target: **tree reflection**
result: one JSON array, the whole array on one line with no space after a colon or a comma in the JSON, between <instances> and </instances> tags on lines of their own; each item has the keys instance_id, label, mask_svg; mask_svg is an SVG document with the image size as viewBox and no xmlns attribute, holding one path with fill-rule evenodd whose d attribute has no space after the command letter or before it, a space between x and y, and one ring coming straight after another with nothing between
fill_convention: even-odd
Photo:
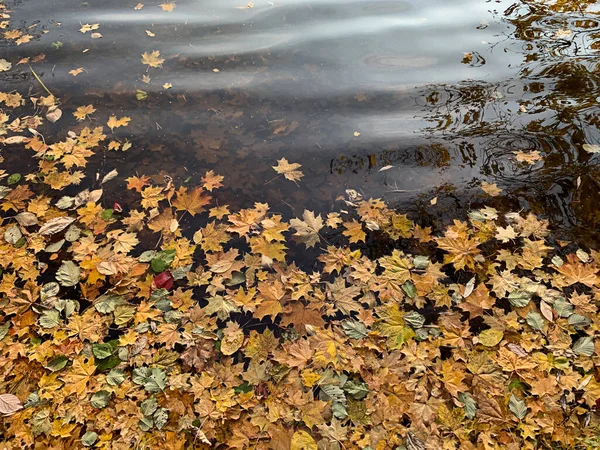
<instances>
[{"instance_id":1,"label":"tree reflection","mask_svg":"<svg viewBox=\"0 0 600 450\"><path fill-rule=\"evenodd\" d=\"M470 81L455 85L430 85L420 93L419 100L429 123L427 130L431 139L438 142L440 137L458 163L478 166L483 177L496 181L517 204L548 216L558 226L575 234L584 233L591 237L590 231L600 219L597 206L600 201L600 156L583 151L583 144L600 144L600 110L598 106L600 79L600 20L600 9L594 0L579 1L520 1L503 12L502 20L512 26L512 34L500 37L494 49L520 54L521 61L513 78L499 83ZM521 163L515 159L515 152L528 152L538 150L543 158L533 164ZM465 140L471 144L476 151L463 152Z\"/></svg>"}]
</instances>

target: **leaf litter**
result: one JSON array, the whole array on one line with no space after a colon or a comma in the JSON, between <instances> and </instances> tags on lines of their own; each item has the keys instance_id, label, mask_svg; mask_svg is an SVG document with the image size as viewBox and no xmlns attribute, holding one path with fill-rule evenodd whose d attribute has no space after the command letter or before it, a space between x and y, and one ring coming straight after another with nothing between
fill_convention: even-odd
<instances>
[{"instance_id":1,"label":"leaf litter","mask_svg":"<svg viewBox=\"0 0 600 450\"><path fill-rule=\"evenodd\" d=\"M45 119L56 123L63 117L56 98L33 99L39 108L27 123L13 122L1 139L38 165L31 173L3 175L0 278L0 406L2 439L11 448L263 448L268 449L415 448L594 448L600 426L595 412L600 398L597 357L600 252L569 249L551 238L547 221L530 214L501 214L492 207L483 207L435 234L379 199L366 198L350 188L344 201L325 216L305 209L300 217L287 218L265 203L236 207L219 203L219 189L227 188L227 175L208 170L197 185L158 184L152 173L123 178L135 202L103 201L103 187L122 178L116 168L107 168L93 191L76 187L93 177L85 168L107 148L126 146L106 135L131 124L130 117L111 115L105 125L81 123L63 137L43 136L36 130ZM8 113L1 118L3 125L26 113L26 97L14 92L0 94ZM303 176L300 164L281 159L272 167L279 176L298 184ZM382 238L393 245L384 255L372 258L366 242ZM158 50L143 53L141 63L157 69L165 62ZM89 121L96 110L93 104L80 106L72 113L79 123ZM517 162L532 165L542 159L538 151L514 152ZM293 258L310 249L314 259L310 270L302 270ZM181 228L185 215L201 217L203 226L195 230ZM492 197L502 192L495 184L483 182L481 188ZM5 38L27 43L22 32L5 32ZM159 238L155 250L142 248L150 236ZM81 34L99 30L99 24L83 24ZM597 154L597 144L584 144L584 151ZM175 2L160 4L164 11L173 12ZM60 194L67 188L79 190L72 196ZM2 70L11 70L11 63L2 61Z\"/></svg>"}]
</instances>

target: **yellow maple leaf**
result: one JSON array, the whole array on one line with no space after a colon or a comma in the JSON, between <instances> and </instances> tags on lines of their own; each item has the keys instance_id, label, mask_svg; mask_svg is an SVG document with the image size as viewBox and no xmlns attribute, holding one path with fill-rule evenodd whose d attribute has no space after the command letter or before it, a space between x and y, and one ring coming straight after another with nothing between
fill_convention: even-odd
<instances>
[{"instance_id":1,"label":"yellow maple leaf","mask_svg":"<svg viewBox=\"0 0 600 450\"><path fill-rule=\"evenodd\" d=\"M342 233L349 238L349 242L352 243L365 242L366 234L362 228L362 224L355 220L350 221L352 222L344 222L343 226L347 229Z\"/></svg>"},{"instance_id":2,"label":"yellow maple leaf","mask_svg":"<svg viewBox=\"0 0 600 450\"><path fill-rule=\"evenodd\" d=\"M142 54L142 63L155 68L161 67L165 60L164 59L160 57L160 52L157 50L155 50L151 52L150 53L146 52Z\"/></svg>"},{"instance_id":3,"label":"yellow maple leaf","mask_svg":"<svg viewBox=\"0 0 600 450\"><path fill-rule=\"evenodd\" d=\"M197 187L188 192L187 188L183 187L180 187L177 192L177 196L173 203L177 210L182 210L187 212L193 216L204 211L204 207L211 202L211 196L203 194L203 188Z\"/></svg>"},{"instance_id":4,"label":"yellow maple leaf","mask_svg":"<svg viewBox=\"0 0 600 450\"><path fill-rule=\"evenodd\" d=\"M206 174L202 179L203 186L206 190L211 191L216 188L220 188L224 185L220 182L225 178L223 176L215 174L213 170L209 170Z\"/></svg>"},{"instance_id":5,"label":"yellow maple leaf","mask_svg":"<svg viewBox=\"0 0 600 450\"><path fill-rule=\"evenodd\" d=\"M160 4L160 8L161 7L163 11L169 12L173 12L173 11L176 6L175 2L168 2Z\"/></svg>"},{"instance_id":6,"label":"yellow maple leaf","mask_svg":"<svg viewBox=\"0 0 600 450\"><path fill-rule=\"evenodd\" d=\"M272 166L275 171L279 174L284 176L287 179L296 182L300 180L304 175L300 170L298 170L301 166L301 164L295 163L289 163L286 158L279 159L277 166Z\"/></svg>"},{"instance_id":7,"label":"yellow maple leaf","mask_svg":"<svg viewBox=\"0 0 600 450\"><path fill-rule=\"evenodd\" d=\"M73 114L77 119L78 121L82 121L92 114L97 110L90 104L90 105L78 107L74 113Z\"/></svg>"},{"instance_id":8,"label":"yellow maple leaf","mask_svg":"<svg viewBox=\"0 0 600 450\"><path fill-rule=\"evenodd\" d=\"M107 122L107 126L112 130L115 128L123 127L128 125L131 120L131 118L127 116L124 116L119 119L115 118L117 117L113 115L112 114Z\"/></svg>"},{"instance_id":9,"label":"yellow maple leaf","mask_svg":"<svg viewBox=\"0 0 600 450\"><path fill-rule=\"evenodd\" d=\"M90 380L96 369L92 358L86 358L83 356L78 356L73 362L73 364L69 371L61 378L65 384L64 388L66 392L70 393L75 392L80 395L86 390L87 384Z\"/></svg>"},{"instance_id":10,"label":"yellow maple leaf","mask_svg":"<svg viewBox=\"0 0 600 450\"><path fill-rule=\"evenodd\" d=\"M82 33L86 33L90 31L93 31L99 29L99 24L98 23L94 24L83 24L79 31Z\"/></svg>"},{"instance_id":11,"label":"yellow maple leaf","mask_svg":"<svg viewBox=\"0 0 600 450\"><path fill-rule=\"evenodd\" d=\"M165 199L165 196L163 192L163 188L159 186L148 186L141 191L142 197L141 205L145 209L154 208L158 206L159 202Z\"/></svg>"},{"instance_id":12,"label":"yellow maple leaf","mask_svg":"<svg viewBox=\"0 0 600 450\"><path fill-rule=\"evenodd\" d=\"M490 183L483 181L481 187L484 192L493 197L497 196L503 191L494 183Z\"/></svg>"},{"instance_id":13,"label":"yellow maple leaf","mask_svg":"<svg viewBox=\"0 0 600 450\"><path fill-rule=\"evenodd\" d=\"M82 67L78 67L80 68L74 69L68 72L71 75L75 77L81 73L85 71L84 70Z\"/></svg>"}]
</instances>

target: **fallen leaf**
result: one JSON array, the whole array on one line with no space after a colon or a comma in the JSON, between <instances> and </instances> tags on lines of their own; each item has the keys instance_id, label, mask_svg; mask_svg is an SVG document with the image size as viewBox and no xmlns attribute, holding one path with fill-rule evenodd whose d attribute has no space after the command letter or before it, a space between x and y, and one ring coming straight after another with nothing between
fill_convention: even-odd
<instances>
[{"instance_id":1,"label":"fallen leaf","mask_svg":"<svg viewBox=\"0 0 600 450\"><path fill-rule=\"evenodd\" d=\"M298 170L301 166L301 164L295 163L289 163L286 158L279 159L277 166L272 166L275 171L279 174L283 175L288 180L296 182L300 180L304 175L300 170Z\"/></svg>"},{"instance_id":2,"label":"fallen leaf","mask_svg":"<svg viewBox=\"0 0 600 450\"><path fill-rule=\"evenodd\" d=\"M18 397L12 394L0 394L0 413L6 415L11 415L23 408L23 406Z\"/></svg>"}]
</instances>

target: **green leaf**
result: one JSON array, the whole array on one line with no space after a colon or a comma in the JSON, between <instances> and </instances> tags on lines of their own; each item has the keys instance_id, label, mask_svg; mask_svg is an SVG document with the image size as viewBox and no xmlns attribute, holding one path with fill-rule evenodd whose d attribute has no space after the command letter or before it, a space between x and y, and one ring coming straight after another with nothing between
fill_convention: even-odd
<instances>
[{"instance_id":1,"label":"green leaf","mask_svg":"<svg viewBox=\"0 0 600 450\"><path fill-rule=\"evenodd\" d=\"M150 430L154 425L152 418L144 417L138 423L139 426L141 430L146 432Z\"/></svg>"},{"instance_id":2,"label":"green leaf","mask_svg":"<svg viewBox=\"0 0 600 450\"><path fill-rule=\"evenodd\" d=\"M154 413L158 408L158 404L156 399L154 396L150 398L143 401L140 406L141 412L145 415L143 416L149 417L153 415Z\"/></svg>"},{"instance_id":3,"label":"green leaf","mask_svg":"<svg viewBox=\"0 0 600 450\"><path fill-rule=\"evenodd\" d=\"M103 343L101 344L94 344L92 348L92 351L95 357L99 359L103 359L107 358L112 355L113 351L114 351L113 346L107 343Z\"/></svg>"},{"instance_id":4,"label":"green leaf","mask_svg":"<svg viewBox=\"0 0 600 450\"><path fill-rule=\"evenodd\" d=\"M428 257L424 256L415 256L413 260L413 264L415 267L415 269L424 270L428 267L430 263L430 259Z\"/></svg>"},{"instance_id":5,"label":"green leaf","mask_svg":"<svg viewBox=\"0 0 600 450\"><path fill-rule=\"evenodd\" d=\"M563 297L559 297L554 301L553 306L559 316L559 317L566 318L570 316L573 312L574 307Z\"/></svg>"},{"instance_id":6,"label":"green leaf","mask_svg":"<svg viewBox=\"0 0 600 450\"><path fill-rule=\"evenodd\" d=\"M568 317L568 323L572 326L576 328L583 328L589 326L591 322L587 317L577 314L574 313Z\"/></svg>"},{"instance_id":7,"label":"green leaf","mask_svg":"<svg viewBox=\"0 0 600 450\"><path fill-rule=\"evenodd\" d=\"M113 218L113 209L109 208L110 209L104 209L101 214L101 218L106 221L107 221Z\"/></svg>"},{"instance_id":8,"label":"green leaf","mask_svg":"<svg viewBox=\"0 0 600 450\"><path fill-rule=\"evenodd\" d=\"M321 393L325 395L326 400L334 400L332 401L346 404L346 398L343 391L339 386L331 385L321 385Z\"/></svg>"},{"instance_id":9,"label":"green leaf","mask_svg":"<svg viewBox=\"0 0 600 450\"><path fill-rule=\"evenodd\" d=\"M167 377L166 374L162 369L156 368L150 369L145 367L143 368L135 369L133 372L133 382L137 384L143 385L146 390L151 393L160 392L164 390L166 386Z\"/></svg>"},{"instance_id":10,"label":"green leaf","mask_svg":"<svg viewBox=\"0 0 600 450\"><path fill-rule=\"evenodd\" d=\"M414 299L416 296L416 288L414 284L411 280L408 280L401 286L403 290L409 298Z\"/></svg>"},{"instance_id":11,"label":"green leaf","mask_svg":"<svg viewBox=\"0 0 600 450\"><path fill-rule=\"evenodd\" d=\"M511 394L508 406L510 410L518 419L523 420L527 413L527 409L526 405L524 401L518 398L513 394Z\"/></svg>"},{"instance_id":12,"label":"green leaf","mask_svg":"<svg viewBox=\"0 0 600 450\"><path fill-rule=\"evenodd\" d=\"M156 410L156 411L153 415L153 420L155 425L157 429L161 430L168 421L169 415L169 411L164 408L160 408Z\"/></svg>"},{"instance_id":13,"label":"green leaf","mask_svg":"<svg viewBox=\"0 0 600 450\"><path fill-rule=\"evenodd\" d=\"M107 374L106 379L107 383L111 386L117 386L121 385L124 381L126 377L123 371L119 369L114 368Z\"/></svg>"},{"instance_id":14,"label":"green leaf","mask_svg":"<svg viewBox=\"0 0 600 450\"><path fill-rule=\"evenodd\" d=\"M415 311L410 311L404 315L404 321L414 329L422 328L425 323L425 317L421 314Z\"/></svg>"},{"instance_id":15,"label":"green leaf","mask_svg":"<svg viewBox=\"0 0 600 450\"><path fill-rule=\"evenodd\" d=\"M40 316L38 320L41 327L49 329L59 326L60 322L60 315L58 311L54 309L46 311Z\"/></svg>"},{"instance_id":16,"label":"green leaf","mask_svg":"<svg viewBox=\"0 0 600 450\"><path fill-rule=\"evenodd\" d=\"M72 261L63 261L60 267L57 272L56 277L57 281L63 286L68 287L72 287L77 285L79 281L80 275L80 270L78 266Z\"/></svg>"},{"instance_id":17,"label":"green leaf","mask_svg":"<svg viewBox=\"0 0 600 450\"><path fill-rule=\"evenodd\" d=\"M10 322L3 323L5 324L0 325L0 341L7 335L9 330L10 330Z\"/></svg>"},{"instance_id":18,"label":"green leaf","mask_svg":"<svg viewBox=\"0 0 600 450\"><path fill-rule=\"evenodd\" d=\"M110 392L109 392L105 390L101 390L93 394L90 402L92 407L96 408L101 409L107 406L110 400L110 396L111 396Z\"/></svg>"},{"instance_id":19,"label":"green leaf","mask_svg":"<svg viewBox=\"0 0 600 450\"><path fill-rule=\"evenodd\" d=\"M475 401L469 393L459 393L458 400L463 403L463 407L465 412L465 416L470 419L472 419L475 417L477 410L477 405Z\"/></svg>"},{"instance_id":20,"label":"green leaf","mask_svg":"<svg viewBox=\"0 0 600 450\"><path fill-rule=\"evenodd\" d=\"M362 339L368 335L368 331L364 324L360 322L353 320L346 320L342 322L342 327L345 334L349 337L353 339Z\"/></svg>"},{"instance_id":21,"label":"green leaf","mask_svg":"<svg viewBox=\"0 0 600 450\"><path fill-rule=\"evenodd\" d=\"M104 294L95 299L94 304L96 310L100 313L104 314L108 314L114 311L116 307L124 303L123 296L119 295L111 294Z\"/></svg>"},{"instance_id":22,"label":"green leaf","mask_svg":"<svg viewBox=\"0 0 600 450\"><path fill-rule=\"evenodd\" d=\"M47 363L44 367L49 370L53 372L59 371L65 367L69 360L66 356L62 355L53 358L49 361Z\"/></svg>"},{"instance_id":23,"label":"green leaf","mask_svg":"<svg viewBox=\"0 0 600 450\"><path fill-rule=\"evenodd\" d=\"M88 431L83 435L81 439L82 445L86 447L90 447L94 445L98 438L98 434L97 433L92 431Z\"/></svg>"},{"instance_id":24,"label":"green leaf","mask_svg":"<svg viewBox=\"0 0 600 450\"><path fill-rule=\"evenodd\" d=\"M368 387L366 383L360 382L349 381L343 385L343 389L346 393L356 400L361 400L367 396L369 392Z\"/></svg>"},{"instance_id":25,"label":"green leaf","mask_svg":"<svg viewBox=\"0 0 600 450\"><path fill-rule=\"evenodd\" d=\"M346 418L348 414L347 410L344 404L338 402L334 402L332 405L332 412L335 418L342 420Z\"/></svg>"},{"instance_id":26,"label":"green leaf","mask_svg":"<svg viewBox=\"0 0 600 450\"><path fill-rule=\"evenodd\" d=\"M168 269L171 265L173 263L176 251L174 249L172 250L159 251L151 261L151 266L153 271L157 273L161 273Z\"/></svg>"},{"instance_id":27,"label":"green leaf","mask_svg":"<svg viewBox=\"0 0 600 450\"><path fill-rule=\"evenodd\" d=\"M533 311L529 311L526 317L526 320L529 326L535 330L540 331L544 330L544 325L545 325L543 317L538 313Z\"/></svg>"},{"instance_id":28,"label":"green leaf","mask_svg":"<svg viewBox=\"0 0 600 450\"><path fill-rule=\"evenodd\" d=\"M12 185L16 184L20 181L22 177L20 173L13 173L8 177L7 182L8 185Z\"/></svg>"},{"instance_id":29,"label":"green leaf","mask_svg":"<svg viewBox=\"0 0 600 450\"><path fill-rule=\"evenodd\" d=\"M37 392L33 392L28 395L23 405L25 409L26 408L39 405L41 401L41 400Z\"/></svg>"},{"instance_id":30,"label":"green leaf","mask_svg":"<svg viewBox=\"0 0 600 450\"><path fill-rule=\"evenodd\" d=\"M512 306L517 308L524 307L528 304L531 298L531 294L525 291L514 291L509 293L508 297L509 301Z\"/></svg>"},{"instance_id":31,"label":"green leaf","mask_svg":"<svg viewBox=\"0 0 600 450\"><path fill-rule=\"evenodd\" d=\"M593 337L589 336L584 336L576 341L573 346L573 351L577 354L583 356L591 356L595 353L595 349Z\"/></svg>"},{"instance_id":32,"label":"green leaf","mask_svg":"<svg viewBox=\"0 0 600 450\"><path fill-rule=\"evenodd\" d=\"M128 323L134 316L136 309L134 306L122 305L116 308L114 312L114 323L118 326L122 326Z\"/></svg>"}]
</instances>

